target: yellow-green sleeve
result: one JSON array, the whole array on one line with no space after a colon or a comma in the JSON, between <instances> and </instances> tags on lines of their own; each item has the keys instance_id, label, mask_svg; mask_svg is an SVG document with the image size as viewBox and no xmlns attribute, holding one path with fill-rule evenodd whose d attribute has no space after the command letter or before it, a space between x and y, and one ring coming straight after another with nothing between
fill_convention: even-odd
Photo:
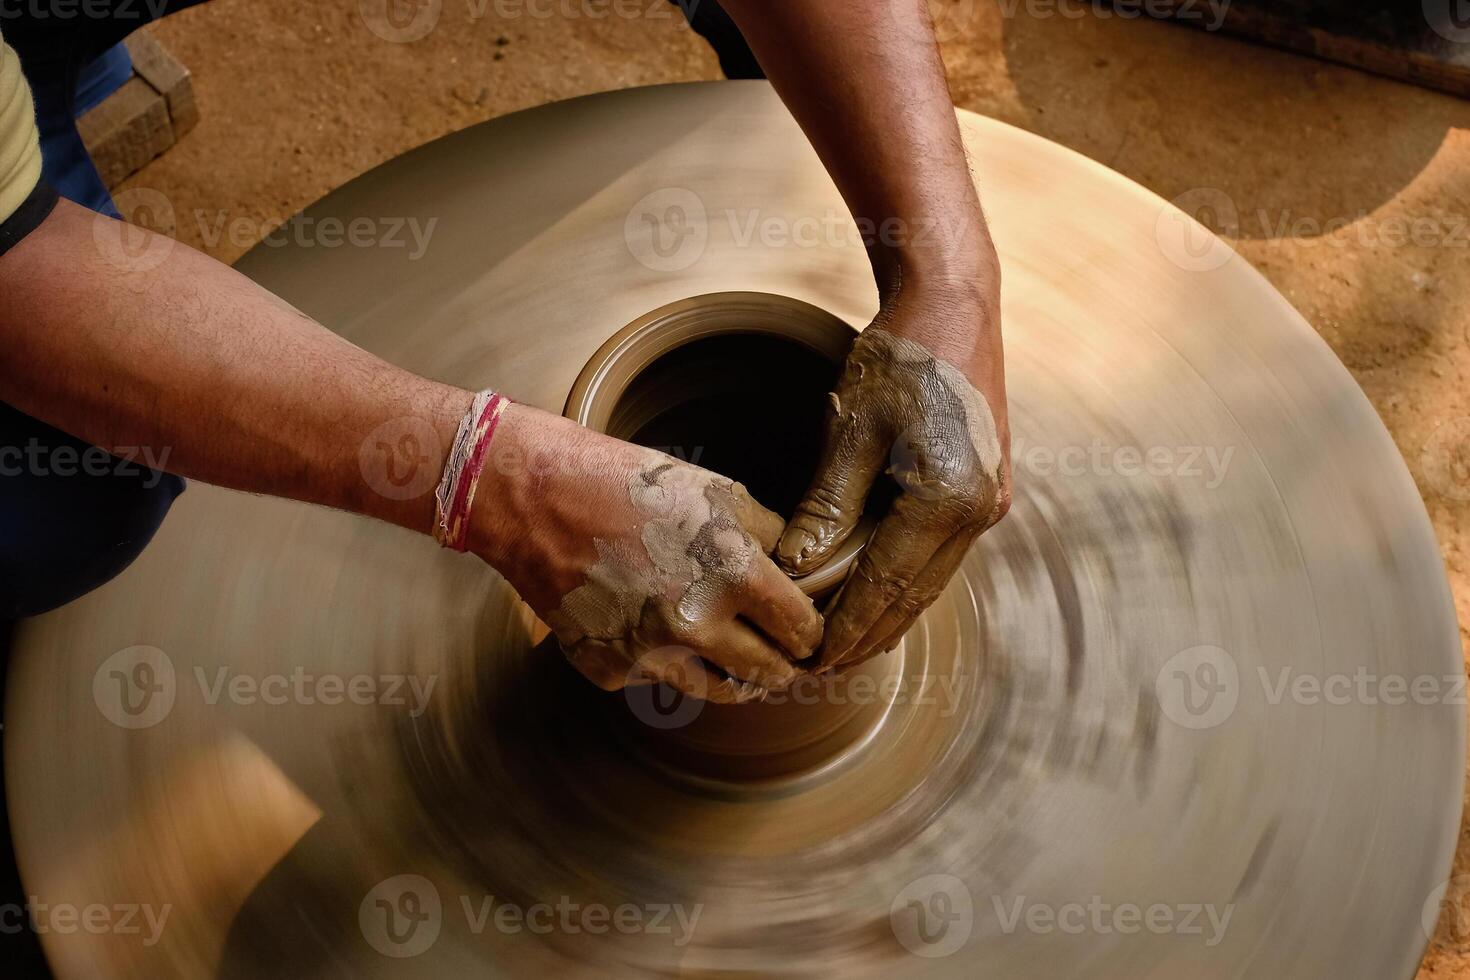
<instances>
[{"instance_id":1,"label":"yellow-green sleeve","mask_svg":"<svg viewBox=\"0 0 1470 980\"><path fill-rule=\"evenodd\" d=\"M18 56L0 37L0 224L9 218L36 188L41 176L41 160L35 118L35 110L30 90L22 74Z\"/></svg>"}]
</instances>

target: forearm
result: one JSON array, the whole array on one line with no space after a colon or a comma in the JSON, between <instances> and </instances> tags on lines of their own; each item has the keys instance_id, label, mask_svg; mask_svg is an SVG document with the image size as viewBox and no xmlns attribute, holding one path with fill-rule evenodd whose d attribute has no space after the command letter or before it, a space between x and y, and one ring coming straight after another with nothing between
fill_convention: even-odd
<instances>
[{"instance_id":1,"label":"forearm","mask_svg":"<svg viewBox=\"0 0 1470 980\"><path fill-rule=\"evenodd\" d=\"M998 267L963 148L925 0L726 0L725 6L741 28L763 68L806 133L864 231L873 232L869 249L882 300L889 305L911 291L952 297L955 303L972 302L986 313L977 330L998 332ZM965 348L964 338L949 337L945 345Z\"/></svg>"},{"instance_id":2,"label":"forearm","mask_svg":"<svg viewBox=\"0 0 1470 980\"><path fill-rule=\"evenodd\" d=\"M412 464L437 472L472 394L403 371L347 342L237 273L181 244L166 241L167 257L152 268L109 261L93 233L103 219L63 201L39 228L0 259L0 400L108 450L120 446L148 447L174 473L241 490L283 496L363 513L422 531L430 530L434 512L432 490L403 499L401 492L383 493L365 473L360 453L395 452L396 444L380 449L369 441L389 422L388 435L416 434Z\"/></svg>"}]
</instances>

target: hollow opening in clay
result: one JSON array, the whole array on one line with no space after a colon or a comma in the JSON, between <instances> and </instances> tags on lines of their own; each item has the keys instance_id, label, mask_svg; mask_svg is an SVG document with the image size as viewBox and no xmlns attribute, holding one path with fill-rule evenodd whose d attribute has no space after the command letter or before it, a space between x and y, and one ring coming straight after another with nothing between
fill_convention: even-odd
<instances>
[{"instance_id":1,"label":"hollow opening in clay","mask_svg":"<svg viewBox=\"0 0 1470 980\"><path fill-rule=\"evenodd\" d=\"M813 477L820 451L826 403L856 332L839 318L793 299L759 293L728 293L683 300L642 317L610 339L587 366L568 400L567 415L593 428L662 451L744 483L758 501L788 518ZM880 690L883 678L900 670L900 656L877 659L846 675L805 678L798 688L773 695L769 702L737 705L657 703L670 692L631 689L608 703L615 729L657 768L703 788L739 793L757 786L779 790L837 771L876 731L890 707L884 698L853 698L845 693L856 677L871 690ZM796 581L819 603L839 587L873 525L869 518L826 566ZM885 505L882 496L870 502L869 513Z\"/></svg>"},{"instance_id":2,"label":"hollow opening in clay","mask_svg":"<svg viewBox=\"0 0 1470 980\"><path fill-rule=\"evenodd\" d=\"M823 412L839 368L818 353L797 342L772 335L721 335L694 340L664 355L635 377L615 408L609 434L662 451L744 483L758 502L787 518L793 513L811 479L821 446Z\"/></svg>"}]
</instances>

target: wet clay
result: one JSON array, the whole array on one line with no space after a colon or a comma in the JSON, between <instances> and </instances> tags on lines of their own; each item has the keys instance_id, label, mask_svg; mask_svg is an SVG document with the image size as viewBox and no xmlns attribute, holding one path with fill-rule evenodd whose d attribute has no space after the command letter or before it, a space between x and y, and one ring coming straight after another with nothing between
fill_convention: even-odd
<instances>
[{"instance_id":1,"label":"wet clay","mask_svg":"<svg viewBox=\"0 0 1470 980\"><path fill-rule=\"evenodd\" d=\"M999 520L1008 504L1001 442L987 402L958 369L937 358L919 344L871 326L855 343L827 411L827 430L818 473L779 543L779 560L788 574L801 574L824 564L852 533L880 474L887 471L900 490L827 610L828 618L818 669L847 668L895 648L918 618L948 584L976 537Z\"/></svg>"},{"instance_id":2,"label":"wet clay","mask_svg":"<svg viewBox=\"0 0 1470 980\"><path fill-rule=\"evenodd\" d=\"M595 540L599 560L587 570L586 582L566 595L548 621L571 661L610 687L626 682L647 682L681 666L699 672L696 650L721 641L715 626L734 615L733 601L761 548L745 527L752 526L771 538L780 520L756 505L743 486L677 461L661 453L649 452L643 465L628 479L628 497L640 526L635 541ZM765 688L752 679L718 677L707 695L711 700L743 702L765 695Z\"/></svg>"},{"instance_id":3,"label":"wet clay","mask_svg":"<svg viewBox=\"0 0 1470 980\"><path fill-rule=\"evenodd\" d=\"M694 340L664 354L631 379L610 416L609 433L674 455L740 481L763 504L783 515L792 513L815 472L823 434L823 417L829 392L841 374L841 364L789 339L765 335L731 334ZM884 698L851 695L849 688L876 692L901 669L901 664L886 662L855 673L821 679L803 674L784 695L736 705L710 704L699 707L687 723L671 728L651 727L619 704L610 713L610 722L644 750L645 756L664 771L709 784L783 784L844 760L881 723L888 706ZM869 512L881 512L893 494L874 493Z\"/></svg>"},{"instance_id":4,"label":"wet clay","mask_svg":"<svg viewBox=\"0 0 1470 980\"><path fill-rule=\"evenodd\" d=\"M873 326L859 336L829 403L825 466L802 501L778 549L782 565L795 574L821 565L851 532L862 512L875 476L886 469L905 493L930 504L920 509L924 520L957 527L975 521L987 527L994 523L1000 503L1002 451L994 419L986 400L956 367L936 357L918 343Z\"/></svg>"}]
</instances>

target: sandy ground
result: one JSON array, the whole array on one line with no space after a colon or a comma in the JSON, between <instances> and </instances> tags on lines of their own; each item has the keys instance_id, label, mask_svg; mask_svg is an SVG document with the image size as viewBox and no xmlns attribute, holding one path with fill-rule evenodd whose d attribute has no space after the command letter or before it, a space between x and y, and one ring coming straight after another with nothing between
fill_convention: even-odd
<instances>
[{"instance_id":1,"label":"sandy ground","mask_svg":"<svg viewBox=\"0 0 1470 980\"><path fill-rule=\"evenodd\" d=\"M1066 144L1182 204L1222 232L1296 305L1349 367L1387 424L1417 481L1439 537L1461 623L1470 623L1470 315L1470 103L1345 69L1172 25L1112 18L1027 15L1024 6L976 0L935 0L956 103ZM225 260L234 260L276 223L358 174L425 141L500 114L571 96L627 86L719 77L713 56L661 0L621 6L639 16L531 16L525 3L444 0L436 29L414 43L390 43L367 28L357 0L220 0L165 20L157 32L194 72L203 119L193 133L125 185L161 190L174 205L176 236ZM1470 977L1469 877L1450 891L1462 914L1443 916L1420 978ZM1470 836L1463 827L1454 874L1470 874ZM574 2L536 9L586 11Z\"/></svg>"}]
</instances>

